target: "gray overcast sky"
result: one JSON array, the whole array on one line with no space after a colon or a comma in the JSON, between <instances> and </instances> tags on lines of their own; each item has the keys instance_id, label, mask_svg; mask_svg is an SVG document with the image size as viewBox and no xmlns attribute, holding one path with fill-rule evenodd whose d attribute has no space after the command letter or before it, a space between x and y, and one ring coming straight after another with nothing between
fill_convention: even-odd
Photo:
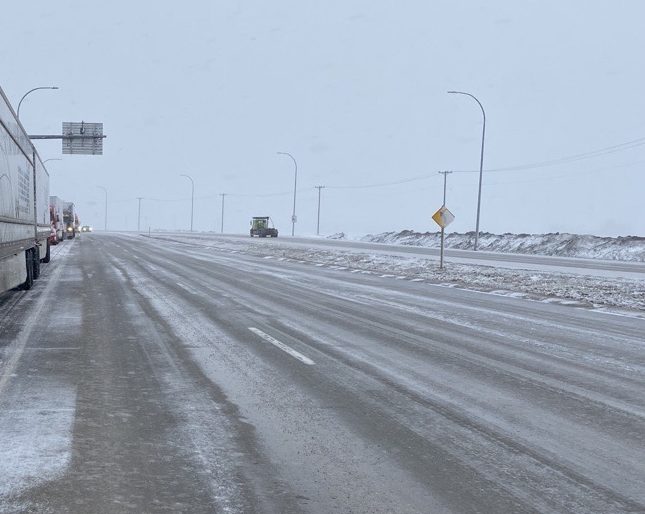
<instances>
[{"instance_id":1,"label":"gray overcast sky","mask_svg":"<svg viewBox=\"0 0 645 514\"><path fill-rule=\"evenodd\" d=\"M437 230L430 216L441 205L442 183L438 170L478 170L482 119L478 106L471 98L445 93L454 88L478 96L487 112L485 170L539 163L638 140L638 144L553 166L484 173L480 229L492 232L573 232L603 235L645 235L645 69L643 65L645 5L644 1L442 1L306 0L86 2L88 1L34 1L2 3L1 86L16 108L22 94L35 86L58 85L61 90L33 92L21 107L22 121L29 133L59 133L61 121L103 121L107 138L103 157L65 156L62 161L50 161L51 193L77 204L83 222L103 227L103 192L96 185L109 189L109 229L136 229L138 196L142 196L142 227L187 229L190 221L190 183L181 173L191 174L196 183L195 230L220 230L220 192L230 193L226 198L225 232L246 232L251 215L270 215L283 234L290 233L293 181L293 163L276 151L292 152L299 164L296 234L315 234L317 185L329 186L322 193L321 231L360 234L400 229ZM457 217L450 231L474 231L478 173L456 173L448 177L448 206ZM36 142L42 159L61 158L60 142ZM377 187L333 188L398 182L403 183Z\"/></svg>"}]
</instances>

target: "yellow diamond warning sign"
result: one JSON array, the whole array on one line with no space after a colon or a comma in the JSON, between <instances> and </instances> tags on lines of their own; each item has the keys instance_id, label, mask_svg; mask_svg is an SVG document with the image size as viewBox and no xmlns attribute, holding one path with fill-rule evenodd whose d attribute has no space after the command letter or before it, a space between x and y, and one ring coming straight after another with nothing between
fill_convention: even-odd
<instances>
[{"instance_id":1,"label":"yellow diamond warning sign","mask_svg":"<svg viewBox=\"0 0 645 514\"><path fill-rule=\"evenodd\" d=\"M444 228L454 221L455 217L444 205L440 209L433 214L432 219L442 228Z\"/></svg>"}]
</instances>

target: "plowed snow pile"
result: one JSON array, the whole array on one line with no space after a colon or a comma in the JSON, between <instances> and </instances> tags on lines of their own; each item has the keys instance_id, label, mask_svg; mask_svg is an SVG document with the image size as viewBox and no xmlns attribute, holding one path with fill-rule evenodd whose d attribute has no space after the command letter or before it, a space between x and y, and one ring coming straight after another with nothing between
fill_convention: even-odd
<instances>
[{"instance_id":1,"label":"plowed snow pile","mask_svg":"<svg viewBox=\"0 0 645 514\"><path fill-rule=\"evenodd\" d=\"M602 259L645 262L645 237L627 236L615 238L561 233L539 234L501 234L481 233L478 244L480 250L485 251ZM439 248L440 244L440 232L419 233L408 230L397 232L388 232L367 235L358 239L363 241L393 244ZM463 249L468 250L473 248L474 232L462 233L447 233L445 239L446 248ZM341 233L330 237L336 239L346 239L345 234Z\"/></svg>"}]
</instances>

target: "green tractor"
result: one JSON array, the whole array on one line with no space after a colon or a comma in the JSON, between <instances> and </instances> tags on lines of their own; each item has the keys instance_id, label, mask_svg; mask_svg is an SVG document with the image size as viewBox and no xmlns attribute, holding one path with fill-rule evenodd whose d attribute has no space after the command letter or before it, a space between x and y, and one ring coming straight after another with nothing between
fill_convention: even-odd
<instances>
[{"instance_id":1,"label":"green tractor","mask_svg":"<svg viewBox=\"0 0 645 514\"><path fill-rule=\"evenodd\" d=\"M250 236L252 237L256 236L261 237L278 237L278 231L275 227L274 229L272 221L269 217L252 217L251 223Z\"/></svg>"}]
</instances>

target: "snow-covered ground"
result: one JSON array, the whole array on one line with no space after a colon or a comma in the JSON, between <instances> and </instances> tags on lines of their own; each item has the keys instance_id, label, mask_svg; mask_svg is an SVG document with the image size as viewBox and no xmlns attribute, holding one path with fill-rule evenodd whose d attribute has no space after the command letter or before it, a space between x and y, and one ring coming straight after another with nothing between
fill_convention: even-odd
<instances>
[{"instance_id":1,"label":"snow-covered ground","mask_svg":"<svg viewBox=\"0 0 645 514\"><path fill-rule=\"evenodd\" d=\"M267 258L298 261L318 266L328 266L349 272L391 275L393 279L406 279L487 292L496 294L526 297L537 301L567 303L576 306L628 313L645 318L645 280L617 278L603 278L574 273L543 271L504 267L503 262L494 266L447 263L444 269L439 269L437 260L418 255L388 254L386 249L376 252L337 248L324 248L312 241L311 246L290 244L289 240L278 240L226 239L203 235L175 234L155 237L198 244L215 250L241 252Z\"/></svg>"},{"instance_id":2,"label":"snow-covered ground","mask_svg":"<svg viewBox=\"0 0 645 514\"><path fill-rule=\"evenodd\" d=\"M485 251L517 253L569 257L576 257L645 262L645 237L630 236L620 237L606 237L561 233L539 234L501 234L481 233L478 243L479 249ZM348 236L343 233L332 235L332 239L355 239L371 242L440 248L440 232L429 232L423 233L406 230L398 232L387 232L359 237ZM445 237L445 247L449 248L469 250L473 248L475 232L462 233L447 233Z\"/></svg>"}]
</instances>

